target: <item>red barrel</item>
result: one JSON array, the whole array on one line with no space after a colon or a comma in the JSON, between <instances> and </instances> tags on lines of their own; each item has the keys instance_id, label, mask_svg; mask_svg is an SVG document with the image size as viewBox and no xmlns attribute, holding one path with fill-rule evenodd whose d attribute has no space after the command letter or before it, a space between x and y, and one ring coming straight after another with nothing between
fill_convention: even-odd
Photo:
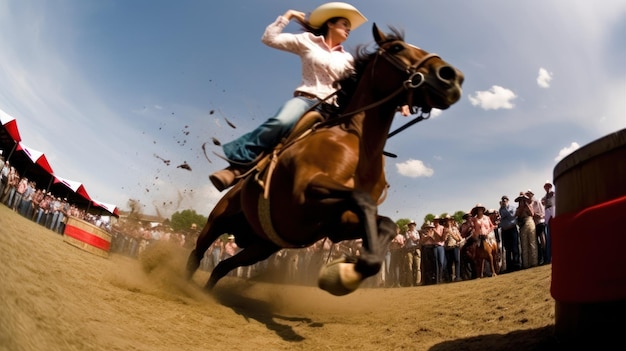
<instances>
[{"instance_id":1,"label":"red barrel","mask_svg":"<svg viewBox=\"0 0 626 351\"><path fill-rule=\"evenodd\" d=\"M94 254L108 258L111 244L111 234L102 229L86 221L73 217L69 217L64 230L64 241L72 245Z\"/></svg>"},{"instance_id":2,"label":"red barrel","mask_svg":"<svg viewBox=\"0 0 626 351\"><path fill-rule=\"evenodd\" d=\"M626 128L592 142L575 151L557 164L554 170L556 216L550 223L552 242L552 271L551 294L555 300L555 333L557 338L564 343L576 344L580 341L602 343L614 339L619 333L617 325L623 325L626 311L626 223L624 219L626 215Z\"/></svg>"}]
</instances>

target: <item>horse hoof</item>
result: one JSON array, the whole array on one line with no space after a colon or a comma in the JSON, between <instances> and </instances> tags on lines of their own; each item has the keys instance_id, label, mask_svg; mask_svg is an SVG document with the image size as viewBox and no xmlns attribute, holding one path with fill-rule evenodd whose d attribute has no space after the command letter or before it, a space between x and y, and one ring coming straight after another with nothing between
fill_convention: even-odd
<instances>
[{"instance_id":1,"label":"horse hoof","mask_svg":"<svg viewBox=\"0 0 626 351\"><path fill-rule=\"evenodd\" d=\"M346 263L344 259L338 259L323 267L318 278L318 286L322 289L336 296L341 296L346 295L356 290L362 281L362 277L360 273L356 272L354 263Z\"/></svg>"}]
</instances>

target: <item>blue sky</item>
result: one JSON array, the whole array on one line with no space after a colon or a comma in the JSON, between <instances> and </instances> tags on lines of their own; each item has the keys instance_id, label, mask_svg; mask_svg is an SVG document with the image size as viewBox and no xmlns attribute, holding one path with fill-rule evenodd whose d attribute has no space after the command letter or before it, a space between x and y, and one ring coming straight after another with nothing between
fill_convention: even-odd
<instances>
[{"instance_id":1,"label":"blue sky","mask_svg":"<svg viewBox=\"0 0 626 351\"><path fill-rule=\"evenodd\" d=\"M17 119L24 145L45 153L57 176L83 183L91 197L126 210L129 198L140 200L144 213L166 215L189 208L207 216L220 196L208 181L208 175L226 165L212 153L222 151L211 143L213 137L225 142L245 133L273 114L300 82L298 57L266 47L259 40L266 26L290 7L308 13L322 1L60 0L56 1L0 0L0 109ZM425 215L471 209L477 202L494 209L503 193L512 196L529 187L539 194L545 180L552 179L555 164L575 149L626 126L626 1L604 0L600 3L585 0L471 1L386 1L352 1L370 21L353 32L345 46L351 52L359 44L372 44L371 26L374 22L385 31L391 25L405 30L407 42L439 55L465 73L463 98L455 105L389 139L386 150L399 156L387 159L386 169L391 188L386 201L379 211L395 220L402 218L422 219ZM410 120L397 115L394 128ZM299 31L298 25L290 24L286 31ZM178 167L186 161L192 171Z\"/></svg>"}]
</instances>

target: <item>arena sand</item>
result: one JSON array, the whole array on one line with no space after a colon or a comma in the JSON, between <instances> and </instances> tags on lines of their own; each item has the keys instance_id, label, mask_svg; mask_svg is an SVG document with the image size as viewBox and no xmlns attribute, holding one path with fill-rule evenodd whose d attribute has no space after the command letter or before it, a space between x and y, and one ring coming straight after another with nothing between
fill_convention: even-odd
<instances>
[{"instance_id":1,"label":"arena sand","mask_svg":"<svg viewBox=\"0 0 626 351\"><path fill-rule=\"evenodd\" d=\"M208 277L208 273L199 271L190 282L184 281L182 272L188 251L163 244L156 246L138 260L114 254L105 259L67 244L63 237L18 215L4 206L0 207L0 351L61 350L125 350L167 351L178 350L467 350L552 350L559 346L554 337L554 302L549 292L551 267L544 266L484 279L425 287L385 289L361 288L349 296L335 297L315 287L253 282L227 277L218 284L212 295L201 290Z\"/></svg>"}]
</instances>

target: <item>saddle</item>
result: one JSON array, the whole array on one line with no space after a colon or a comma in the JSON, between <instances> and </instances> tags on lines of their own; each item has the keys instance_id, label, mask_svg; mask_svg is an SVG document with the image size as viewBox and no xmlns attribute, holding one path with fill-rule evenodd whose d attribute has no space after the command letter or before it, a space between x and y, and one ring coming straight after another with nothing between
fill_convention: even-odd
<instances>
[{"instance_id":1,"label":"saddle","mask_svg":"<svg viewBox=\"0 0 626 351\"><path fill-rule=\"evenodd\" d=\"M297 141L305 137L313 131L315 126L325 120L324 116L320 113L316 111L309 111L300 118L290 133L268 154L263 156L256 164L251 171L256 173L254 179L264 192L264 198L267 199L269 193L271 176L275 167L278 157L285 149Z\"/></svg>"}]
</instances>

